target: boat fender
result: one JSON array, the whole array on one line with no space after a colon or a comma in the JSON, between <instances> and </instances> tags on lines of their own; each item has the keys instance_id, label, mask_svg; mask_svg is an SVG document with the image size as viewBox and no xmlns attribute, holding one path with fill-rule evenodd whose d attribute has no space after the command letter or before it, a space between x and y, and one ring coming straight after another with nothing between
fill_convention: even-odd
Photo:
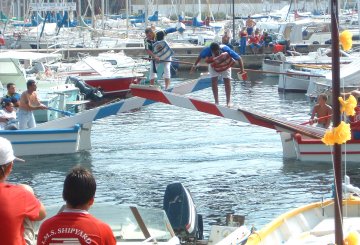
<instances>
[{"instance_id":1,"label":"boat fender","mask_svg":"<svg viewBox=\"0 0 360 245\"><path fill-rule=\"evenodd\" d=\"M217 72L222 72L228 69L233 65L235 64L235 62L233 58L226 52L224 52L219 55L220 56L214 57L210 57L204 60L209 64L210 64L213 69Z\"/></svg>"}]
</instances>

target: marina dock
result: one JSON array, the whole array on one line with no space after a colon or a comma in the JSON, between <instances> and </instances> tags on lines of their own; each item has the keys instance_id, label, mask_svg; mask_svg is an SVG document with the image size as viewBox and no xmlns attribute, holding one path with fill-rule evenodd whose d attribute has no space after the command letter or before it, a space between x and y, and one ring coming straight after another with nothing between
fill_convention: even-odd
<instances>
[{"instance_id":1,"label":"marina dock","mask_svg":"<svg viewBox=\"0 0 360 245\"><path fill-rule=\"evenodd\" d=\"M104 48L82 48L62 49L58 50L52 49L39 49L36 51L40 52L51 53L56 52L62 54L65 60L72 60L77 59L79 53L91 55L96 56L100 53L111 51L118 52L123 52L127 55L134 58L138 58L147 57L144 49L136 47L137 48L110 48L112 49ZM256 69L261 68L262 60L266 57L270 57L273 52L272 48L269 47L264 49L263 52L255 55L252 54L250 48L247 46L246 55L242 55L243 62L246 68L251 68ZM174 47L174 58L184 62L194 62L196 58L204 46L187 46L185 47ZM314 52L319 48L327 48L331 45L294 45L294 50L304 55L310 52ZM28 50L22 49L18 51L35 51L34 49ZM188 68L190 65L185 64L180 67ZM239 52L238 47L235 47L235 51Z\"/></svg>"}]
</instances>

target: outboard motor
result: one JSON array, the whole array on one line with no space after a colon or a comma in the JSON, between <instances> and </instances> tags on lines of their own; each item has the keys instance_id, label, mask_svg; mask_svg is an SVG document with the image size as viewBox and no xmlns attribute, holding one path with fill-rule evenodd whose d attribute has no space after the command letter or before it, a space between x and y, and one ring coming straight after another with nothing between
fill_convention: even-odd
<instances>
[{"instance_id":1,"label":"outboard motor","mask_svg":"<svg viewBox=\"0 0 360 245\"><path fill-rule=\"evenodd\" d=\"M76 77L70 76L68 76L66 80L66 83L70 83L74 84L78 89L79 87L80 92L85 95L85 99L89 99L93 101L99 101L103 96L102 90L101 92L100 89L93 87L87 84L82 80Z\"/></svg>"},{"instance_id":2,"label":"outboard motor","mask_svg":"<svg viewBox=\"0 0 360 245\"><path fill-rule=\"evenodd\" d=\"M181 240L186 241L203 240L203 231L202 216L197 214L196 208L190 193L181 183L174 183L168 185L165 192L164 196L163 207L168 217L173 229L175 233Z\"/></svg>"}]
</instances>

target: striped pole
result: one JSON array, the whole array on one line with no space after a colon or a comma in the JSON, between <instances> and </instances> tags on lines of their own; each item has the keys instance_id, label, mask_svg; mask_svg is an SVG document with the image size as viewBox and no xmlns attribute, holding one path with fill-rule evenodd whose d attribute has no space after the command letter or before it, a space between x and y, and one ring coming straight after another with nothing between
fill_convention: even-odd
<instances>
[{"instance_id":1,"label":"striped pole","mask_svg":"<svg viewBox=\"0 0 360 245\"><path fill-rule=\"evenodd\" d=\"M166 92L161 90L160 89L142 85L137 85L130 88L133 95L155 101L180 107L198 111L209 114L230 119L235 120L268 128L283 132L298 133L314 138L322 138L326 130L322 129L304 125L299 125L298 123L289 121L260 113L258 112L254 112L241 108L231 108L214 104L209 102L183 96L178 94Z\"/></svg>"},{"instance_id":2,"label":"striped pole","mask_svg":"<svg viewBox=\"0 0 360 245\"><path fill-rule=\"evenodd\" d=\"M36 129L40 129L67 128L72 127L77 124L82 124L91 122L108 116L130 111L145 106L155 103L154 100L145 99L140 97L133 97L110 104L102 106L88 110L78 113L71 117L64 117L37 125ZM190 80L186 82L181 83L168 90L169 93L185 94L197 91L211 87L211 77L206 74L205 75L201 75L199 79ZM222 83L222 80L219 80L219 83Z\"/></svg>"}]
</instances>

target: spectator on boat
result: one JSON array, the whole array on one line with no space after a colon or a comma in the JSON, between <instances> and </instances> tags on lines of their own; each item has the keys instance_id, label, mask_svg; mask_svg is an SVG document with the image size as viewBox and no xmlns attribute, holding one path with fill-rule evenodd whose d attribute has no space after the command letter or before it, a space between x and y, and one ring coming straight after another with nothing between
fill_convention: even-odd
<instances>
[{"instance_id":1,"label":"spectator on boat","mask_svg":"<svg viewBox=\"0 0 360 245\"><path fill-rule=\"evenodd\" d=\"M35 240L35 222L44 219L46 215L46 211L44 206L35 196L31 187L24 184L11 184L6 181L12 171L14 160L23 161L23 160L15 157L12 146L9 140L0 137L0 192L1 196L0 203L0 215L1 217L0 234L2 234L1 240L1 244L16 245L34 244Z\"/></svg>"},{"instance_id":2,"label":"spectator on boat","mask_svg":"<svg viewBox=\"0 0 360 245\"><path fill-rule=\"evenodd\" d=\"M252 19L250 15L249 15L245 23L246 29L247 27L246 31L247 29L247 33L250 37L252 35L254 28L256 24L256 22Z\"/></svg>"},{"instance_id":3,"label":"spectator on boat","mask_svg":"<svg viewBox=\"0 0 360 245\"><path fill-rule=\"evenodd\" d=\"M241 31L239 33L240 43L238 44L240 44L239 48L240 52L240 55L245 55L246 53L246 49L248 34L246 30L246 27L243 27Z\"/></svg>"},{"instance_id":4,"label":"spectator on boat","mask_svg":"<svg viewBox=\"0 0 360 245\"><path fill-rule=\"evenodd\" d=\"M231 66L235 63L234 59L238 62L240 69L240 73L244 75L244 67L242 59L237 53L225 45L220 45L216 42L212 42L209 47L205 47L200 53L190 71L190 74L193 73L201 59L205 59L205 61L209 64L208 67L212 82L212 89L216 105L219 104L218 93L218 80L220 76L224 80L226 96L226 105L230 107L231 83L230 85L231 75Z\"/></svg>"},{"instance_id":5,"label":"spectator on boat","mask_svg":"<svg viewBox=\"0 0 360 245\"><path fill-rule=\"evenodd\" d=\"M94 176L86 169L80 166L75 166L66 177L64 183L62 196L66 204L62 210L60 210L58 214L44 221L40 227L37 240L37 245L60 244L70 240L77 244L87 244L110 245L116 244L116 240L112 231L109 225L96 218L88 212L94 202L96 189L96 182Z\"/></svg>"},{"instance_id":6,"label":"spectator on boat","mask_svg":"<svg viewBox=\"0 0 360 245\"><path fill-rule=\"evenodd\" d=\"M18 116L19 122L19 129L24 129L36 127L36 123L35 118L33 112L35 110L43 110L48 108L45 105L41 104L39 100L36 92L37 86L35 81L33 80L28 80L27 83L27 90L22 93L20 99Z\"/></svg>"},{"instance_id":7,"label":"spectator on boat","mask_svg":"<svg viewBox=\"0 0 360 245\"><path fill-rule=\"evenodd\" d=\"M0 130L13 130L18 129L17 123L16 118L17 120L16 111L14 110L14 106L12 102L8 101L7 100L4 104L3 108L4 109L0 110Z\"/></svg>"},{"instance_id":8,"label":"spectator on boat","mask_svg":"<svg viewBox=\"0 0 360 245\"><path fill-rule=\"evenodd\" d=\"M2 99L1 103L8 102L12 102L16 108L19 107L20 95L20 94L16 92L16 87L14 83L8 83L7 86L7 93Z\"/></svg>"},{"instance_id":9,"label":"spectator on boat","mask_svg":"<svg viewBox=\"0 0 360 245\"><path fill-rule=\"evenodd\" d=\"M261 47L260 40L261 39L260 34L258 30L257 30L253 33L252 34L249 39L249 45L252 52L252 53L256 55L258 51Z\"/></svg>"},{"instance_id":10,"label":"spectator on boat","mask_svg":"<svg viewBox=\"0 0 360 245\"><path fill-rule=\"evenodd\" d=\"M155 54L154 45L156 42L164 40L164 37L168 34L177 31L177 28L169 28L165 30L155 31L150 27L149 27L145 29L145 33L146 37L144 41L145 45L145 50L152 60L151 59L150 74L150 85L154 85L155 78L157 77L157 72L156 70L158 62L161 61L164 63L164 72L163 76L165 81L165 89L169 89L168 88L170 84L171 72L170 67L171 69L171 56L163 58L158 56ZM168 47L164 47L169 49L171 49Z\"/></svg>"},{"instance_id":11,"label":"spectator on boat","mask_svg":"<svg viewBox=\"0 0 360 245\"><path fill-rule=\"evenodd\" d=\"M286 55L295 56L299 56L302 54L296 51L294 46L291 46L290 41L291 40L286 40L285 43L285 53Z\"/></svg>"},{"instance_id":12,"label":"spectator on boat","mask_svg":"<svg viewBox=\"0 0 360 245\"><path fill-rule=\"evenodd\" d=\"M317 104L314 106L311 117L310 122L311 125L316 122L317 123L317 127L325 128L329 128L329 127L331 123L331 116L333 111L331 105L330 107L327 103L328 96L325 94L319 94L317 98ZM316 115L317 119L314 119Z\"/></svg>"},{"instance_id":13,"label":"spectator on boat","mask_svg":"<svg viewBox=\"0 0 360 245\"><path fill-rule=\"evenodd\" d=\"M226 29L224 32L223 36L222 37L222 44L223 44L231 48L232 49L234 49L232 43L231 45L230 41L232 37L230 30Z\"/></svg>"},{"instance_id":14,"label":"spectator on boat","mask_svg":"<svg viewBox=\"0 0 360 245\"><path fill-rule=\"evenodd\" d=\"M266 32L263 32L263 34L261 38L260 44L264 47L273 47L273 40L271 36Z\"/></svg>"},{"instance_id":15,"label":"spectator on boat","mask_svg":"<svg viewBox=\"0 0 360 245\"><path fill-rule=\"evenodd\" d=\"M349 121L352 135L352 139L360 140L360 97L360 91L357 91L356 96L354 94L353 96L357 98L357 105L354 109L355 111L355 115L351 116L349 116Z\"/></svg>"},{"instance_id":16,"label":"spectator on boat","mask_svg":"<svg viewBox=\"0 0 360 245\"><path fill-rule=\"evenodd\" d=\"M360 90L352 90L352 91L344 93L340 93L342 94L340 95L346 99L351 95L352 95L356 98L359 99L360 97Z\"/></svg>"}]
</instances>

